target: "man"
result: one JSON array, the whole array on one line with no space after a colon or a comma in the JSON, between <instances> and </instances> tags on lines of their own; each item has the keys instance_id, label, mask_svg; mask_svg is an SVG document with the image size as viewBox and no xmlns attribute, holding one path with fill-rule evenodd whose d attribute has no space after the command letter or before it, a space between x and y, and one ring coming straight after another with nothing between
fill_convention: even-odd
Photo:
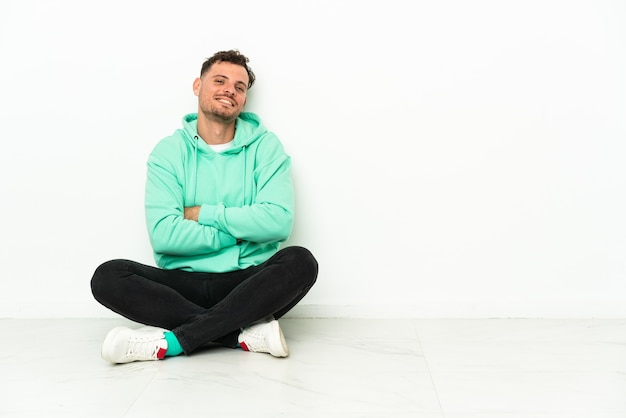
<instances>
[{"instance_id":1,"label":"man","mask_svg":"<svg viewBox=\"0 0 626 418\"><path fill-rule=\"evenodd\" d=\"M193 82L193 90L198 99L198 112L183 117L183 128L158 143L148 159L145 204L147 227L158 267L147 266L130 260L112 260L97 267L91 282L92 294L103 305L129 319L148 326L137 329L118 327L108 332L102 347L102 358L113 363L163 359L168 356L191 353L209 342L285 358L290 353L277 320L297 304L315 283L318 271L317 261L307 249L295 246L279 249L279 244L287 239L292 229L294 202L289 158L277 137L265 128L256 114L243 112L248 90L256 79L245 56L234 50L218 52L203 63L200 77Z\"/></svg>"}]
</instances>

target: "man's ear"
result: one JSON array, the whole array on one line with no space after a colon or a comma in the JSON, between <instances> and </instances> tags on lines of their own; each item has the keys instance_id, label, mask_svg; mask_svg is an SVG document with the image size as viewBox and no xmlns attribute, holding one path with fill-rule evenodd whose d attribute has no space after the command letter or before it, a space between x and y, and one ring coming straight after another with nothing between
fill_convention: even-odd
<instances>
[{"instance_id":1,"label":"man's ear","mask_svg":"<svg viewBox=\"0 0 626 418\"><path fill-rule=\"evenodd\" d=\"M196 78L193 83L193 89L195 96L199 96L199 92L202 81L201 78Z\"/></svg>"}]
</instances>

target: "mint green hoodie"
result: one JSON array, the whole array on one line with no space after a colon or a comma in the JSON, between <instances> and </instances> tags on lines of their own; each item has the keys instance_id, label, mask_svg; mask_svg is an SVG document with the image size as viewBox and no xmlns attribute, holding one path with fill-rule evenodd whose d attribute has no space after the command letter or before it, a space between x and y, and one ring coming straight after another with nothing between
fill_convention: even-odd
<instances>
[{"instance_id":1,"label":"mint green hoodie","mask_svg":"<svg viewBox=\"0 0 626 418\"><path fill-rule=\"evenodd\" d=\"M279 244L288 238L292 230L294 205L293 188L290 170L291 161L276 135L266 129L257 114L242 112L236 122L236 130L232 148L217 154L197 134L197 113L186 115L183 119L183 127L157 144L148 159L145 204L147 228L157 264L160 268L207 272L228 272L260 264L270 258L279 249ZM184 219L184 207L201 206L198 222Z\"/></svg>"}]
</instances>

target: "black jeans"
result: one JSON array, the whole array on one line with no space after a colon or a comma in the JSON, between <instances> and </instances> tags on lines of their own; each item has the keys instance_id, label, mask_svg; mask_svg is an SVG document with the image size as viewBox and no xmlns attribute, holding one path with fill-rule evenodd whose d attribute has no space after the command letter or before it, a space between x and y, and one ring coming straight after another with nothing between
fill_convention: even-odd
<instances>
[{"instance_id":1,"label":"black jeans","mask_svg":"<svg viewBox=\"0 0 626 418\"><path fill-rule=\"evenodd\" d=\"M296 305L307 293L316 281L318 270L318 263L312 254L305 248L294 246L283 248L263 264L245 269L226 273L209 273L166 270L141 264L130 260L114 260L106 262L97 268L91 281L91 289L96 300L111 310L139 323L164 328L172 331L178 339L185 353L189 354L201 346L211 342L231 347L237 347L237 338L241 328L270 315L278 319Z\"/></svg>"}]
</instances>

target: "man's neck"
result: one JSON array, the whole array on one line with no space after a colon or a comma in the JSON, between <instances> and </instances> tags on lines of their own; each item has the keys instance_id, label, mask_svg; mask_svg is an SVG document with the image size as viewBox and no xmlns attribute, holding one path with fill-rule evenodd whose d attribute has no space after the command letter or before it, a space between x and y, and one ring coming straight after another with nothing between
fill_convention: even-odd
<instances>
[{"instance_id":1,"label":"man's neck","mask_svg":"<svg viewBox=\"0 0 626 418\"><path fill-rule=\"evenodd\" d=\"M198 116L198 134L208 145L215 145L224 144L233 140L235 132L235 121L227 123L219 122Z\"/></svg>"}]
</instances>

